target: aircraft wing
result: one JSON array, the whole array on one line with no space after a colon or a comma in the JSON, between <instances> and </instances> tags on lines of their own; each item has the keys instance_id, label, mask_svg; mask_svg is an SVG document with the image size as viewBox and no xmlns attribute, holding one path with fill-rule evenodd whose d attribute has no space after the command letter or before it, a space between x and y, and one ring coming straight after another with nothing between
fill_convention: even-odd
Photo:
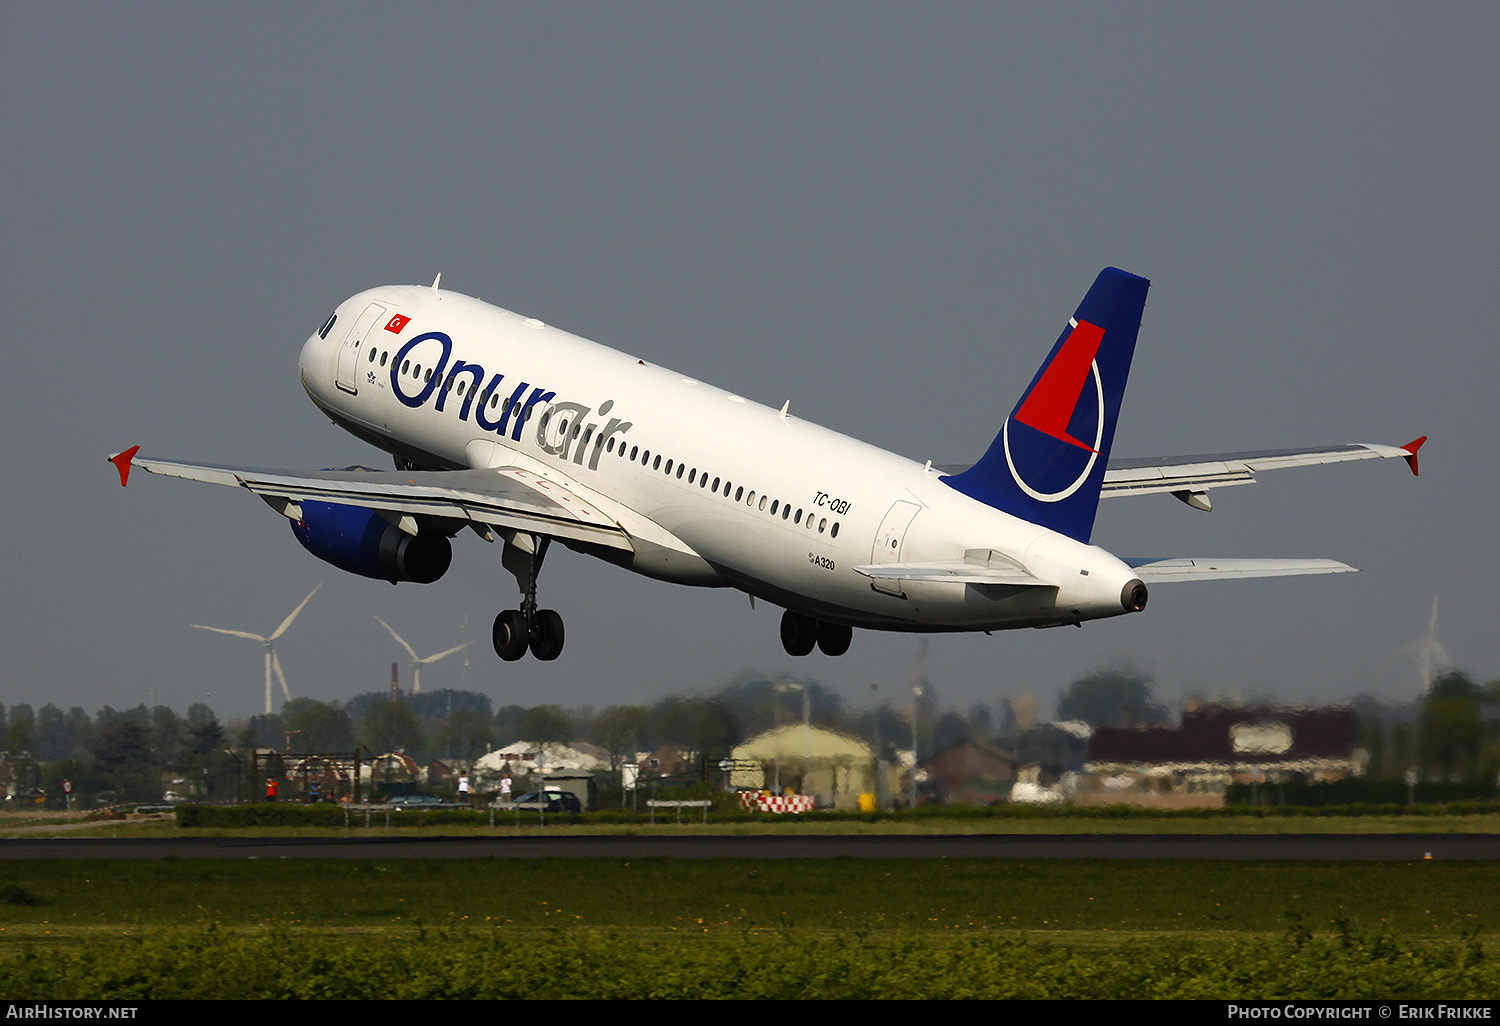
<instances>
[{"instance_id":1,"label":"aircraft wing","mask_svg":"<svg viewBox=\"0 0 1500 1026\"><path fill-rule=\"evenodd\" d=\"M247 488L291 520L301 519L300 502L309 501L371 508L397 521L404 517L425 515L591 543L632 551L634 547L622 526L564 484L515 467L475 470L406 472L357 469L297 471L210 465L136 457L134 449L109 457L119 467L123 485L132 466L154 474L216 484Z\"/></svg>"},{"instance_id":2,"label":"aircraft wing","mask_svg":"<svg viewBox=\"0 0 1500 1026\"><path fill-rule=\"evenodd\" d=\"M1357 572L1356 568L1334 560L1324 559L1215 559L1194 557L1152 558L1123 558L1145 584L1208 580L1325 574Z\"/></svg>"}]
</instances>

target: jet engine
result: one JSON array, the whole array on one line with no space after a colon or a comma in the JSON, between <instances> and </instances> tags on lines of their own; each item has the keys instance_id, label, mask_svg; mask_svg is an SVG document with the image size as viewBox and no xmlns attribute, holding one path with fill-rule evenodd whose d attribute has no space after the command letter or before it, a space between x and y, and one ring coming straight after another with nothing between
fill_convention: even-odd
<instances>
[{"instance_id":1,"label":"jet engine","mask_svg":"<svg viewBox=\"0 0 1500 1026\"><path fill-rule=\"evenodd\" d=\"M408 534L373 510L363 507L306 501L300 503L301 519L292 521L292 529L301 544L315 556L347 572L395 583L406 581L427 584L439 580L449 568L452 558L450 538L438 531L420 529L416 535Z\"/></svg>"}]
</instances>

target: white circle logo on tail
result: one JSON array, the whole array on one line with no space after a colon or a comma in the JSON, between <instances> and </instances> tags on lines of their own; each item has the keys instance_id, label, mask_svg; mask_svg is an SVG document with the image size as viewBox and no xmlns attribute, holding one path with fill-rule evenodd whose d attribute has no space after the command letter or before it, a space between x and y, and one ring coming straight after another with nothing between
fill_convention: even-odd
<instances>
[{"instance_id":1,"label":"white circle logo on tail","mask_svg":"<svg viewBox=\"0 0 1500 1026\"><path fill-rule=\"evenodd\" d=\"M1027 425L1072 448L1089 451L1080 471L1070 484L1055 491L1045 492L1034 487L1025 480L1012 452L1009 426L1015 417L1008 417L1002 430L1002 438L1007 465L1014 480L1024 493L1037 501L1054 502L1063 500L1074 494L1088 478L1097 461L1105 427L1105 406L1101 377L1096 361L1091 360L1089 365L1096 399L1095 410L1096 425L1092 445L1086 445L1062 432L1049 429L1040 425Z\"/></svg>"}]
</instances>

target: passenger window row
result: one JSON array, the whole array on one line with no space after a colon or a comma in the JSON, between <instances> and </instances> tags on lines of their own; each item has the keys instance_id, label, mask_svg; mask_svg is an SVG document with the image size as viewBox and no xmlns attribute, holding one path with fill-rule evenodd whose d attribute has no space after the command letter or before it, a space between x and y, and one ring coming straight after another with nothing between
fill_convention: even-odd
<instances>
[{"instance_id":1,"label":"passenger window row","mask_svg":"<svg viewBox=\"0 0 1500 1026\"><path fill-rule=\"evenodd\" d=\"M805 524L807 529L836 538L840 528L840 522L817 517L810 512L805 515L802 508L793 509L792 505L734 484L730 481L697 469L681 462L633 445L627 448L622 439L617 447L615 437L610 437L605 444L605 450L654 470L728 498L737 503L743 502L749 507L797 525Z\"/></svg>"}]
</instances>

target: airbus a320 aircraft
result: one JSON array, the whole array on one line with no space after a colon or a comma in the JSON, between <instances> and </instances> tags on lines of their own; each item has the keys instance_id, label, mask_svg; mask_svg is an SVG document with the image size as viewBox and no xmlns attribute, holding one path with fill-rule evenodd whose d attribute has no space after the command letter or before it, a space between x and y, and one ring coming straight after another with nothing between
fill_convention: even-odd
<instances>
[{"instance_id":1,"label":"airbus a320 aircraft","mask_svg":"<svg viewBox=\"0 0 1500 1026\"><path fill-rule=\"evenodd\" d=\"M1112 461L1109 454L1150 282L1112 267L1099 275L985 453L970 467L923 465L620 352L438 286L386 286L345 300L302 347L299 371L309 397L334 423L394 457L396 470L287 471L205 465L138 457L138 446L111 457L125 485L132 465L155 474L248 488L287 518L303 547L345 571L391 582L437 582L451 565L452 539L466 527L487 541L502 541L501 563L519 582L521 602L494 620L493 643L501 659L556 659L564 645L563 621L537 603L537 575L552 541L660 580L706 587L733 587L785 609L779 633L789 655L846 652L854 628L919 632L996 630L1072 624L1144 610L1148 583L1343 572L1354 568L1331 560L1119 558L1088 542L1100 497L1165 492L1206 511L1210 487L1249 484L1261 470L1371 458L1403 457L1415 474L1422 437L1403 447L1357 444L1300 450Z\"/></svg>"}]
</instances>

